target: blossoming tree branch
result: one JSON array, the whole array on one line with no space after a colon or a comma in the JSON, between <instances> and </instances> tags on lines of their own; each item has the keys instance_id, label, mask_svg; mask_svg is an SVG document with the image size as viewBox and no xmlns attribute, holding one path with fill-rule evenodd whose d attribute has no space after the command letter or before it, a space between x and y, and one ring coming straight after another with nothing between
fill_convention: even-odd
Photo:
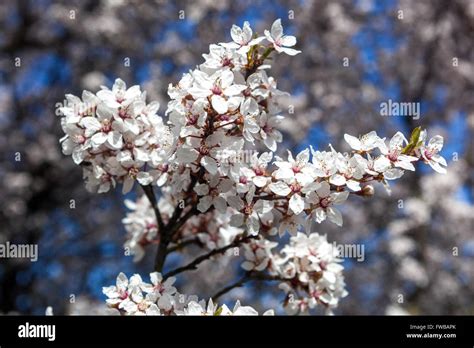
<instances>
[{"instance_id":1,"label":"blossoming tree branch","mask_svg":"<svg viewBox=\"0 0 474 348\"><path fill-rule=\"evenodd\" d=\"M285 159L274 155L283 137L277 127L282 118L278 98L287 94L277 89L277 81L269 75L271 57L280 54L296 55L296 37L285 35L279 18L263 36L254 34L248 22L231 28L232 42L212 44L201 65L183 76L177 85L169 85L169 100L164 118L158 115L159 102L146 102L146 94L137 85L127 89L123 80L117 79L111 90L104 86L95 94L85 90L81 98L66 94L67 105L61 108L61 124L65 134L61 141L64 154L72 156L74 162L82 167L87 190L103 194L121 183L123 193L129 192L136 183L142 187L143 194L136 202L124 201L130 210L123 222L128 234L125 246L138 262L150 249L156 253L154 268L147 283L137 273L129 278L120 272L115 285L103 289L108 305L123 314L172 315L258 315L256 310L237 301L233 309L215 304L220 296L248 282L271 281L283 291L283 306L288 314L303 314L321 305L329 314L347 294L340 257L325 236L314 232L312 226L327 220L342 227L343 219L338 207L353 195L372 197L375 183L383 183L388 189L388 183L415 169L414 162L422 161L443 174L448 163L438 154L444 144L442 136L435 136L428 141L426 131L416 128L408 138L398 131L388 142L373 131L360 137L345 134L344 138L352 150L349 154L338 152L330 145L324 150L309 148L294 156L289 150ZM177 276L186 271L199 271L200 265L236 255L240 260L245 275L223 288L217 290L210 300L179 293L173 285ZM184 251L190 244L199 247L202 252L196 259L175 269L167 269L166 260L171 253ZM292 236L284 246L280 239L286 232ZM263 314L274 314L272 309Z\"/></svg>"}]
</instances>

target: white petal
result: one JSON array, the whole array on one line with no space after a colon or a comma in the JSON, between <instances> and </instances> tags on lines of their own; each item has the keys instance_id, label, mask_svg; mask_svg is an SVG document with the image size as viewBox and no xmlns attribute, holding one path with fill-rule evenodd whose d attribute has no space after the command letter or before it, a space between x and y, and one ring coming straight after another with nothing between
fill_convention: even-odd
<instances>
[{"instance_id":1,"label":"white petal","mask_svg":"<svg viewBox=\"0 0 474 348\"><path fill-rule=\"evenodd\" d=\"M127 177L124 182L123 185L122 189L122 193L125 194L129 192L132 188L134 184L134 182L133 178L129 177Z\"/></svg>"},{"instance_id":2,"label":"white petal","mask_svg":"<svg viewBox=\"0 0 474 348\"><path fill-rule=\"evenodd\" d=\"M400 169L396 168L393 168L388 170L383 173L385 179L390 180L394 180L400 178L404 173L404 171Z\"/></svg>"},{"instance_id":3,"label":"white petal","mask_svg":"<svg viewBox=\"0 0 474 348\"><path fill-rule=\"evenodd\" d=\"M296 50L291 48L284 47L280 49L280 51L287 54L291 56L294 56L302 52L300 50Z\"/></svg>"},{"instance_id":4,"label":"white petal","mask_svg":"<svg viewBox=\"0 0 474 348\"><path fill-rule=\"evenodd\" d=\"M331 176L329 180L330 183L337 186L342 186L346 184L346 180L345 177L339 174L335 174Z\"/></svg>"},{"instance_id":5,"label":"white petal","mask_svg":"<svg viewBox=\"0 0 474 348\"><path fill-rule=\"evenodd\" d=\"M432 160L429 163L429 164L432 168L432 169L441 174L446 174L447 172L448 171L439 164L439 163Z\"/></svg>"},{"instance_id":6,"label":"white petal","mask_svg":"<svg viewBox=\"0 0 474 348\"><path fill-rule=\"evenodd\" d=\"M235 310L233 314L236 316L254 316L258 315L258 312L254 309L252 307L246 306L242 306Z\"/></svg>"},{"instance_id":7,"label":"white petal","mask_svg":"<svg viewBox=\"0 0 474 348\"><path fill-rule=\"evenodd\" d=\"M122 272L121 271L117 277L116 282L116 286L119 288L123 289L127 287L128 285L128 279L126 275Z\"/></svg>"},{"instance_id":8,"label":"white petal","mask_svg":"<svg viewBox=\"0 0 474 348\"><path fill-rule=\"evenodd\" d=\"M198 158L199 154L195 149L185 148L181 147L176 151L177 159L178 161L182 163L189 163L193 162Z\"/></svg>"},{"instance_id":9,"label":"white petal","mask_svg":"<svg viewBox=\"0 0 474 348\"><path fill-rule=\"evenodd\" d=\"M244 221L244 215L242 214L234 214L236 215L232 215L230 221L230 225L235 227L239 227L243 225Z\"/></svg>"},{"instance_id":10,"label":"white petal","mask_svg":"<svg viewBox=\"0 0 474 348\"><path fill-rule=\"evenodd\" d=\"M91 139L92 146L94 147L98 147L107 141L107 136L105 133L101 132L94 134Z\"/></svg>"},{"instance_id":11,"label":"white petal","mask_svg":"<svg viewBox=\"0 0 474 348\"><path fill-rule=\"evenodd\" d=\"M252 180L254 184L258 187L264 187L266 184L268 180L266 177L262 176L255 176Z\"/></svg>"},{"instance_id":12,"label":"white petal","mask_svg":"<svg viewBox=\"0 0 474 348\"><path fill-rule=\"evenodd\" d=\"M207 211L210 207L212 203L212 200L210 196L205 196L201 198L197 206L197 209L201 212L203 213Z\"/></svg>"},{"instance_id":13,"label":"white petal","mask_svg":"<svg viewBox=\"0 0 474 348\"><path fill-rule=\"evenodd\" d=\"M231 32L230 30L231 37L233 41L240 44L241 40L242 33L242 29L236 25L232 25Z\"/></svg>"},{"instance_id":14,"label":"white petal","mask_svg":"<svg viewBox=\"0 0 474 348\"><path fill-rule=\"evenodd\" d=\"M325 220L327 215L325 210L321 208L317 208L314 213L315 213L315 218L316 222L320 223Z\"/></svg>"},{"instance_id":15,"label":"white petal","mask_svg":"<svg viewBox=\"0 0 474 348\"><path fill-rule=\"evenodd\" d=\"M101 124L100 123L96 118L92 117L84 117L80 122L86 129L85 134L87 138L102 128Z\"/></svg>"},{"instance_id":16,"label":"white petal","mask_svg":"<svg viewBox=\"0 0 474 348\"><path fill-rule=\"evenodd\" d=\"M274 21L271 28L271 34L272 38L277 39L279 39L283 34L283 29L281 23L281 19L278 19Z\"/></svg>"},{"instance_id":17,"label":"white petal","mask_svg":"<svg viewBox=\"0 0 474 348\"><path fill-rule=\"evenodd\" d=\"M346 142L350 145L352 149L356 150L360 150L361 148L361 143L359 139L355 137L348 134L344 134L344 138Z\"/></svg>"},{"instance_id":18,"label":"white petal","mask_svg":"<svg viewBox=\"0 0 474 348\"><path fill-rule=\"evenodd\" d=\"M225 89L224 94L227 96L235 96L239 94L248 87L244 85L232 85Z\"/></svg>"},{"instance_id":19,"label":"white petal","mask_svg":"<svg viewBox=\"0 0 474 348\"><path fill-rule=\"evenodd\" d=\"M343 224L342 216L340 212L336 208L332 207L328 207L327 209L327 213L328 219L334 223L339 226L342 226Z\"/></svg>"},{"instance_id":20,"label":"white petal","mask_svg":"<svg viewBox=\"0 0 474 348\"><path fill-rule=\"evenodd\" d=\"M443 157L438 154L434 154L436 155L433 155L432 160L433 160L444 166L447 166L447 162L446 161Z\"/></svg>"},{"instance_id":21,"label":"white petal","mask_svg":"<svg viewBox=\"0 0 474 348\"><path fill-rule=\"evenodd\" d=\"M296 43L296 38L293 36L288 36L286 35L281 38L280 42L282 46L291 47L295 45Z\"/></svg>"},{"instance_id":22,"label":"white petal","mask_svg":"<svg viewBox=\"0 0 474 348\"><path fill-rule=\"evenodd\" d=\"M254 208L254 209L257 213L261 214L265 214L271 211L272 210L274 206L274 202L269 200L259 200L255 203Z\"/></svg>"},{"instance_id":23,"label":"white petal","mask_svg":"<svg viewBox=\"0 0 474 348\"><path fill-rule=\"evenodd\" d=\"M225 114L228 110L228 105L226 100L221 96L217 95L213 95L211 99L211 102L212 106L217 113L220 114Z\"/></svg>"},{"instance_id":24,"label":"white petal","mask_svg":"<svg viewBox=\"0 0 474 348\"><path fill-rule=\"evenodd\" d=\"M437 153L438 152L442 149L443 145L443 137L439 135L435 135L437 136L432 137L429 142L428 144L428 148L435 149Z\"/></svg>"},{"instance_id":25,"label":"white petal","mask_svg":"<svg viewBox=\"0 0 474 348\"><path fill-rule=\"evenodd\" d=\"M150 184L153 180L153 178L149 173L145 172L139 172L137 175L137 180L141 185L145 185L145 186Z\"/></svg>"},{"instance_id":26,"label":"white petal","mask_svg":"<svg viewBox=\"0 0 474 348\"><path fill-rule=\"evenodd\" d=\"M243 209L244 207L244 203L242 199L240 197L236 196L231 196L229 197L228 198L228 202L231 207L239 211Z\"/></svg>"},{"instance_id":27,"label":"white petal","mask_svg":"<svg viewBox=\"0 0 474 348\"><path fill-rule=\"evenodd\" d=\"M217 172L218 168L217 166L217 162L212 158L208 156L204 156L201 160L201 165L203 165L210 174L215 175Z\"/></svg>"},{"instance_id":28,"label":"white petal","mask_svg":"<svg viewBox=\"0 0 474 348\"><path fill-rule=\"evenodd\" d=\"M304 209L305 203L304 205L304 200L299 194L295 194L290 198L289 205L290 209L292 210L295 215L297 215L301 213Z\"/></svg>"},{"instance_id":29,"label":"white petal","mask_svg":"<svg viewBox=\"0 0 474 348\"><path fill-rule=\"evenodd\" d=\"M389 159L384 156L381 156L376 159L375 159L373 167L374 167L374 170L380 173L382 173L389 169L391 167L391 163Z\"/></svg>"},{"instance_id":30,"label":"white petal","mask_svg":"<svg viewBox=\"0 0 474 348\"><path fill-rule=\"evenodd\" d=\"M209 192L209 186L206 184L199 184L194 187L194 190L199 196L203 196L208 194Z\"/></svg>"},{"instance_id":31,"label":"white petal","mask_svg":"<svg viewBox=\"0 0 474 348\"><path fill-rule=\"evenodd\" d=\"M125 121L124 122L127 130L136 135L137 135L141 132L140 131L137 121L134 119L125 119Z\"/></svg>"},{"instance_id":32,"label":"white petal","mask_svg":"<svg viewBox=\"0 0 474 348\"><path fill-rule=\"evenodd\" d=\"M287 196L290 192L291 194L291 190L288 186L288 185L281 181L277 181L279 182L269 184L269 187L272 192L280 196Z\"/></svg>"},{"instance_id":33,"label":"white petal","mask_svg":"<svg viewBox=\"0 0 474 348\"><path fill-rule=\"evenodd\" d=\"M328 183L324 181L323 183L322 181L320 186L316 191L317 195L322 198L329 196L330 192L330 187Z\"/></svg>"},{"instance_id":34,"label":"white petal","mask_svg":"<svg viewBox=\"0 0 474 348\"><path fill-rule=\"evenodd\" d=\"M107 141L110 146L114 149L121 149L123 145L122 136L119 132L113 131L111 132L109 132L107 136Z\"/></svg>"},{"instance_id":35,"label":"white petal","mask_svg":"<svg viewBox=\"0 0 474 348\"><path fill-rule=\"evenodd\" d=\"M225 89L230 86L233 83L234 79L234 75L232 71L230 70L224 70L221 75L220 77L221 83L221 87L223 87Z\"/></svg>"},{"instance_id":36,"label":"white petal","mask_svg":"<svg viewBox=\"0 0 474 348\"><path fill-rule=\"evenodd\" d=\"M227 207L226 200L222 197L216 197L213 202L213 203L215 207L219 212L224 214L226 211Z\"/></svg>"},{"instance_id":37,"label":"white petal","mask_svg":"<svg viewBox=\"0 0 474 348\"><path fill-rule=\"evenodd\" d=\"M390 149L393 150L397 149L403 146L407 141L405 137L402 132L397 132L391 139L389 145Z\"/></svg>"},{"instance_id":38,"label":"white petal","mask_svg":"<svg viewBox=\"0 0 474 348\"><path fill-rule=\"evenodd\" d=\"M277 143L273 137L268 137L264 139L264 143L266 147L267 146L268 149L274 152L277 148Z\"/></svg>"}]
</instances>

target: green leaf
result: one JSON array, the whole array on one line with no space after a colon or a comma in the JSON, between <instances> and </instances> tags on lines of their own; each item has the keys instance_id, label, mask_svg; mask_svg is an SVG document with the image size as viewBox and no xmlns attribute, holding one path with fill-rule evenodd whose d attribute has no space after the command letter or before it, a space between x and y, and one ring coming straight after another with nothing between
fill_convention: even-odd
<instances>
[{"instance_id":1,"label":"green leaf","mask_svg":"<svg viewBox=\"0 0 474 348\"><path fill-rule=\"evenodd\" d=\"M220 316L223 310L223 307L222 306L220 307L215 311L214 316Z\"/></svg>"},{"instance_id":2,"label":"green leaf","mask_svg":"<svg viewBox=\"0 0 474 348\"><path fill-rule=\"evenodd\" d=\"M410 138L410 143L414 144L418 144L420 135L421 133L421 126L417 127L413 130L411 135Z\"/></svg>"},{"instance_id":3,"label":"green leaf","mask_svg":"<svg viewBox=\"0 0 474 348\"><path fill-rule=\"evenodd\" d=\"M402 154L408 154L412 152L413 150L421 145L420 137L421 131L421 127L416 127L412 132L410 137L409 142L406 147L402 150Z\"/></svg>"}]
</instances>

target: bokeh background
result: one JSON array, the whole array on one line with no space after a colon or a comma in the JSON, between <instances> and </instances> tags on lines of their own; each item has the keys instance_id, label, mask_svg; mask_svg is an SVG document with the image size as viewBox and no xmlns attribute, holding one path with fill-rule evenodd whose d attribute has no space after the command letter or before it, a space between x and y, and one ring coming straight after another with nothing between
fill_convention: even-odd
<instances>
[{"instance_id":1,"label":"bokeh background","mask_svg":"<svg viewBox=\"0 0 474 348\"><path fill-rule=\"evenodd\" d=\"M474 161L472 137L474 130L474 1L407 1L311 1L299 0L277 1L254 0L140 1L111 0L51 1L2 0L0 6L0 241L39 244L39 260L34 263L19 259L0 259L0 313L44 314L46 306L53 306L55 313L84 314L103 313L104 303L101 286L113 284L118 272L147 274L153 266L149 256L136 265L122 252L125 232L120 222L126 212L121 193L91 194L85 190L80 169L61 153L58 139L62 136L55 104L63 101L65 92L79 95L83 89L97 90L101 84L110 85L117 76L131 84L141 84L150 98L160 100L162 114L167 102L167 85L178 81L182 73L200 63L210 43L230 41L230 26L248 20L260 33L279 17L287 30L298 38L297 47L304 52L293 58L281 55L275 60L272 73L279 81L280 88L293 94L289 102L295 108L283 125L286 141L280 148L298 151L309 144L322 149L329 143L341 150L346 150L343 133L360 134L374 129L384 136L422 126L445 137L445 146L442 152L449 162L449 173L443 177L421 167L416 173L408 173L393 186L391 197L378 187L373 200L353 200L344 206L344 228L325 223L319 226L319 232L340 243L361 243L365 244L366 260L361 263L345 260L345 275L350 295L341 302L337 314L474 314L474 266L473 199ZM191 274L180 280L181 290L205 297L223 285L226 277L239 272L238 263L223 268L211 264L205 278ZM230 304L238 298L258 308L277 307L283 295L270 284L250 284L226 295L221 300ZM408 117L381 117L379 104L388 100L421 103L421 116L418 120ZM171 266L190 255L178 255L170 260ZM348 58L349 66L343 66L344 58ZM69 209L72 198L76 209ZM14 160L19 153L22 161Z\"/></svg>"}]
</instances>

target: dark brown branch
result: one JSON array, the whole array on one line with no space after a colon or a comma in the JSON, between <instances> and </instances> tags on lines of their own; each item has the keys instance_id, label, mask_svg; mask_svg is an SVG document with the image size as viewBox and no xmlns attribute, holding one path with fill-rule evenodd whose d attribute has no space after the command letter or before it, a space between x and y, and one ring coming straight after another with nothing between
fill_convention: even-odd
<instances>
[{"instance_id":1,"label":"dark brown branch","mask_svg":"<svg viewBox=\"0 0 474 348\"><path fill-rule=\"evenodd\" d=\"M161 274L168 252L168 246L172 238L174 233L179 230L190 217L198 213L198 211L196 207L191 208L180 220L180 218L183 208L178 204L170 219L160 235L160 241L155 259L155 271L160 272ZM191 194L193 189L196 184L204 174L204 168L201 168L198 174L193 176L191 180L190 184L186 192L188 196Z\"/></svg>"},{"instance_id":2,"label":"dark brown branch","mask_svg":"<svg viewBox=\"0 0 474 348\"><path fill-rule=\"evenodd\" d=\"M251 280L249 273L248 271L244 276L237 281L228 286L227 286L220 290L211 297L213 302L215 303L215 302L219 297L228 292L234 289L242 286L246 283Z\"/></svg>"},{"instance_id":3,"label":"dark brown branch","mask_svg":"<svg viewBox=\"0 0 474 348\"><path fill-rule=\"evenodd\" d=\"M195 270L199 264L207 260L216 255L223 254L228 250L232 248L236 247L240 245L258 237L258 235L252 236L254 235L250 235L242 238L237 238L231 243L221 248L215 249L205 254L198 257L193 261L186 265L175 269L171 271L164 275L164 280L170 277L188 270Z\"/></svg>"},{"instance_id":4,"label":"dark brown branch","mask_svg":"<svg viewBox=\"0 0 474 348\"><path fill-rule=\"evenodd\" d=\"M160 235L164 229L164 223L162 219L162 217L157 204L157 200L152 187L151 185L141 185L141 186L151 205L154 211L157 222L159 229Z\"/></svg>"},{"instance_id":5,"label":"dark brown branch","mask_svg":"<svg viewBox=\"0 0 474 348\"><path fill-rule=\"evenodd\" d=\"M168 254L180 250L185 247L193 244L200 245L201 243L199 239L200 238L193 238L182 241L178 241L175 246L171 247L168 248L167 253Z\"/></svg>"},{"instance_id":6,"label":"dark brown branch","mask_svg":"<svg viewBox=\"0 0 474 348\"><path fill-rule=\"evenodd\" d=\"M214 302L220 297L225 294L234 289L242 286L247 282L256 280L263 281L282 281L289 280L277 276L273 276L266 274L258 272L253 271L249 271L241 278L237 281L225 287L217 292L211 297Z\"/></svg>"}]
</instances>

